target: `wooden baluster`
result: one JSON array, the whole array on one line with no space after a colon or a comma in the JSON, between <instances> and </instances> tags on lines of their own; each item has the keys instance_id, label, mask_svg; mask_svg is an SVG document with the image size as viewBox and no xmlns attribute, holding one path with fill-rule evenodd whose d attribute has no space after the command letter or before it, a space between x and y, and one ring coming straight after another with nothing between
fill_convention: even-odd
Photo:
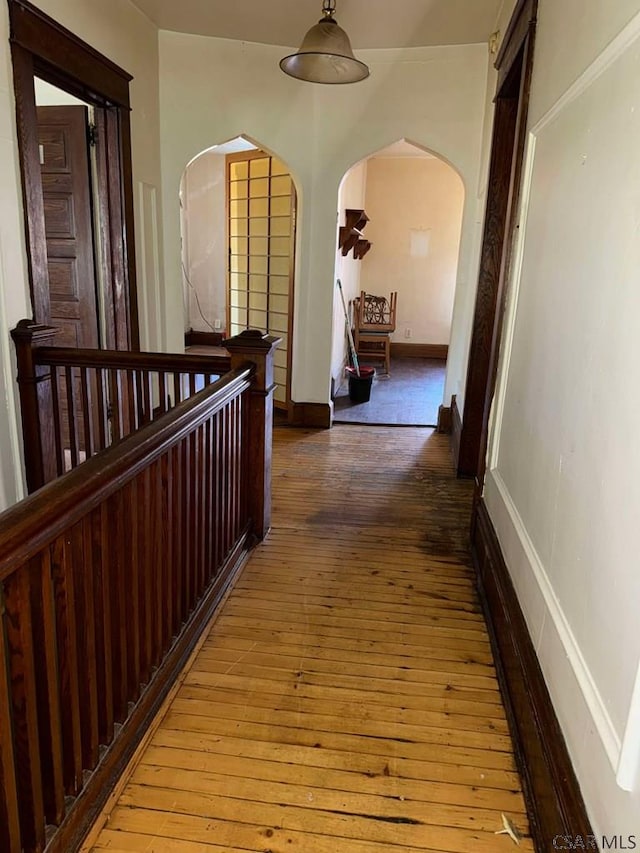
<instances>
[{"instance_id":1,"label":"wooden baluster","mask_svg":"<svg viewBox=\"0 0 640 853\"><path fill-rule=\"evenodd\" d=\"M60 697L62 712L62 728L64 769L63 773L65 792L70 795L77 795L82 785L82 756L77 654L78 650L74 580L71 546L68 536L64 535L57 538L51 547L51 562L55 599Z\"/></svg>"},{"instance_id":2,"label":"wooden baluster","mask_svg":"<svg viewBox=\"0 0 640 853\"><path fill-rule=\"evenodd\" d=\"M39 734L32 624L30 567L22 564L5 582L6 634L10 675L10 692L12 707L13 734L17 775L19 810L22 844L26 850L43 850L45 838L45 821L43 795L41 783L40 742Z\"/></svg>"},{"instance_id":3,"label":"wooden baluster","mask_svg":"<svg viewBox=\"0 0 640 853\"><path fill-rule=\"evenodd\" d=\"M231 509L231 477L230 454L230 406L228 403L222 411L224 429L223 433L224 437L223 448L223 467L224 493L223 504L224 508L223 525L224 561L228 557L231 541L230 521Z\"/></svg>"},{"instance_id":4,"label":"wooden baluster","mask_svg":"<svg viewBox=\"0 0 640 853\"><path fill-rule=\"evenodd\" d=\"M52 415L53 422L54 439L57 475L61 475L65 472L64 459L64 453L62 435L61 410L60 399L60 386L57 367L51 367L51 374Z\"/></svg>"},{"instance_id":5,"label":"wooden baluster","mask_svg":"<svg viewBox=\"0 0 640 853\"><path fill-rule=\"evenodd\" d=\"M151 509L150 493L151 489L150 471L147 467L138 477L138 488L139 504L141 509L139 517L139 543L138 547L139 565L139 589L141 648L140 660L142 681L147 684L151 676L151 669L154 664L153 637L153 608L152 589L153 555L151 540L152 536Z\"/></svg>"},{"instance_id":6,"label":"wooden baluster","mask_svg":"<svg viewBox=\"0 0 640 853\"><path fill-rule=\"evenodd\" d=\"M177 372L173 374L174 398L174 405L176 405L182 401L182 390L181 375Z\"/></svg>"},{"instance_id":7,"label":"wooden baluster","mask_svg":"<svg viewBox=\"0 0 640 853\"><path fill-rule=\"evenodd\" d=\"M33 646L38 652L34 656L36 685L37 689L43 799L47 823L58 825L65 815L61 705L59 688L57 644L55 617L55 603L50 552L48 548L30 561Z\"/></svg>"},{"instance_id":8,"label":"wooden baluster","mask_svg":"<svg viewBox=\"0 0 640 853\"><path fill-rule=\"evenodd\" d=\"M189 448L188 488L189 492L189 539L190 545L189 554L190 558L187 567L190 594L189 611L193 609L198 598L197 570L198 554L197 534L198 530L197 516L198 506L198 475L197 460L196 437L193 432L188 435L187 441Z\"/></svg>"},{"instance_id":9,"label":"wooden baluster","mask_svg":"<svg viewBox=\"0 0 640 853\"><path fill-rule=\"evenodd\" d=\"M53 411L50 379L51 371L48 366L36 364L37 356L36 350L40 347L51 345L58 330L52 327L35 324L30 320L21 320L11 333L16 349L21 416L23 428L26 478L29 492L32 492L57 476L53 431L49 428L53 420Z\"/></svg>"},{"instance_id":10,"label":"wooden baluster","mask_svg":"<svg viewBox=\"0 0 640 853\"><path fill-rule=\"evenodd\" d=\"M84 449L87 460L93 453L93 416L91 404L91 395L87 368L83 367L80 370L80 389L82 410Z\"/></svg>"},{"instance_id":11,"label":"wooden baluster","mask_svg":"<svg viewBox=\"0 0 640 853\"><path fill-rule=\"evenodd\" d=\"M189 376L189 396L193 396L196 392L196 375L192 373Z\"/></svg>"},{"instance_id":12,"label":"wooden baluster","mask_svg":"<svg viewBox=\"0 0 640 853\"><path fill-rule=\"evenodd\" d=\"M248 482L247 504L254 535L261 541L269 530L271 515L271 466L273 415L273 392L275 387L273 365L274 352L280 340L260 333L255 330L246 330L239 335L225 341L225 348L231 353L231 369L241 368L247 361L255 363L255 372L248 398L249 410L245 440L248 451L248 468L253 472Z\"/></svg>"},{"instance_id":13,"label":"wooden baluster","mask_svg":"<svg viewBox=\"0 0 640 853\"><path fill-rule=\"evenodd\" d=\"M111 443L115 445L122 437L122 431L120 417L119 371L116 369L109 369L109 397L110 409L111 431Z\"/></svg>"},{"instance_id":14,"label":"wooden baluster","mask_svg":"<svg viewBox=\"0 0 640 853\"><path fill-rule=\"evenodd\" d=\"M221 411L215 415L215 462L216 484L216 518L215 522L216 550L216 558L215 562L216 574L219 572L223 559L223 520L225 509L223 500L224 496L224 470L222 453L223 441L223 412Z\"/></svg>"},{"instance_id":15,"label":"wooden baluster","mask_svg":"<svg viewBox=\"0 0 640 853\"><path fill-rule=\"evenodd\" d=\"M99 740L96 651L94 572L92 561L92 542L91 519L87 515L82 522L74 526L70 533L72 544L74 579L76 594L76 616L78 651L80 712L83 764L83 769L92 769L97 765Z\"/></svg>"},{"instance_id":16,"label":"wooden baluster","mask_svg":"<svg viewBox=\"0 0 640 853\"><path fill-rule=\"evenodd\" d=\"M111 611L112 623L111 628L114 712L114 719L118 722L123 722L127 715L127 689L128 685L127 666L127 646L129 639L129 632L127 622L127 604L128 588L127 577L128 573L127 546L124 535L125 524L123 500L123 494L121 490L109 498L110 524L114 540L111 552L112 561L111 572L112 576L111 589Z\"/></svg>"},{"instance_id":17,"label":"wooden baluster","mask_svg":"<svg viewBox=\"0 0 640 853\"><path fill-rule=\"evenodd\" d=\"M112 622L111 613L111 569L113 560L112 553L113 544L109 526L107 503L102 503L92 514L92 557L91 564L95 572L95 581L96 659L99 706L98 705L99 739L102 744L109 744L113 737L114 714L113 693L112 646L111 631Z\"/></svg>"},{"instance_id":18,"label":"wooden baluster","mask_svg":"<svg viewBox=\"0 0 640 853\"><path fill-rule=\"evenodd\" d=\"M162 497L161 516L162 541L161 550L162 555L161 562L163 573L163 581L162 588L165 636L165 649L169 646L174 633L174 609L175 601L173 597L173 575L175 567L172 561L174 532L173 504L174 500L173 495L174 484L172 467L173 459L171 449L161 457L159 465L162 488L161 493Z\"/></svg>"},{"instance_id":19,"label":"wooden baluster","mask_svg":"<svg viewBox=\"0 0 640 853\"><path fill-rule=\"evenodd\" d=\"M168 410L167 397L167 375L165 371L160 371L158 380L159 382L159 414L163 414Z\"/></svg>"},{"instance_id":20,"label":"wooden baluster","mask_svg":"<svg viewBox=\"0 0 640 853\"><path fill-rule=\"evenodd\" d=\"M195 524L195 579L196 599L201 596L204 585L205 570L204 565L204 536L205 530L204 507L204 465L203 461L204 455L204 441L203 428L201 424L196 430L194 436L195 453L194 468L194 478L196 491L195 498L196 515Z\"/></svg>"},{"instance_id":21,"label":"wooden baluster","mask_svg":"<svg viewBox=\"0 0 640 853\"><path fill-rule=\"evenodd\" d=\"M172 526L173 530L173 552L172 556L173 578L172 596L175 603L174 610L174 634L178 633L186 617L186 613L184 605L183 584L184 523L183 514L183 482L181 464L182 457L181 444L171 449L172 462L173 496L174 497Z\"/></svg>"},{"instance_id":22,"label":"wooden baluster","mask_svg":"<svg viewBox=\"0 0 640 853\"><path fill-rule=\"evenodd\" d=\"M213 434L211 417L204 423L204 451L203 460L204 484L204 499L205 503L204 514L205 547L204 554L204 584L206 588L214 575L212 548L213 538L213 491L214 487L212 466L213 456L212 438Z\"/></svg>"},{"instance_id":23,"label":"wooden baluster","mask_svg":"<svg viewBox=\"0 0 640 853\"><path fill-rule=\"evenodd\" d=\"M143 384L144 382L142 373L139 369L134 372L135 381L134 381L136 392L136 429L140 428L144 422L144 412L143 389Z\"/></svg>"},{"instance_id":24,"label":"wooden baluster","mask_svg":"<svg viewBox=\"0 0 640 853\"><path fill-rule=\"evenodd\" d=\"M163 570L162 565L166 558L166 553L162 549L163 536L162 521L162 493L161 470L157 459L150 467L152 540L151 547L153 558L151 577L153 585L153 592L152 599L154 611L154 665L158 665L162 658L164 650L164 614L163 597L165 593L163 586Z\"/></svg>"},{"instance_id":25,"label":"wooden baluster","mask_svg":"<svg viewBox=\"0 0 640 853\"><path fill-rule=\"evenodd\" d=\"M128 415L128 406L127 395L126 376L127 370L122 368L118 368L117 373L118 409L120 420L120 427L122 438L126 437L131 432Z\"/></svg>"},{"instance_id":26,"label":"wooden baluster","mask_svg":"<svg viewBox=\"0 0 640 853\"><path fill-rule=\"evenodd\" d=\"M128 701L135 701L139 695L141 679L141 646L140 622L141 610L139 593L140 587L139 541L137 533L139 525L139 503L137 486L138 480L134 479L123 488L123 496L125 529L130 531L130 535L125 535L125 539L128 544L125 568L127 579L127 593L126 597L127 613L127 622L129 633L129 641L127 645L127 666L128 682L127 693Z\"/></svg>"},{"instance_id":27,"label":"wooden baluster","mask_svg":"<svg viewBox=\"0 0 640 853\"><path fill-rule=\"evenodd\" d=\"M150 375L148 371L142 371L140 381L141 381L143 398L143 410L142 425L150 422L152 418L152 406L149 381Z\"/></svg>"},{"instance_id":28,"label":"wooden baluster","mask_svg":"<svg viewBox=\"0 0 640 853\"><path fill-rule=\"evenodd\" d=\"M138 429L139 424L137 415L136 414L136 390L135 375L133 370L126 370L127 401L128 413L128 427L127 432L129 433Z\"/></svg>"},{"instance_id":29,"label":"wooden baluster","mask_svg":"<svg viewBox=\"0 0 640 853\"><path fill-rule=\"evenodd\" d=\"M106 391L104 377L104 370L98 367L95 372L96 385L97 415L97 450L101 450L107 447L108 423L106 415Z\"/></svg>"},{"instance_id":30,"label":"wooden baluster","mask_svg":"<svg viewBox=\"0 0 640 853\"><path fill-rule=\"evenodd\" d=\"M8 667L8 655L9 651L6 639L4 588L0 583L0 849L9 853L21 853L22 849L18 801L18 789L13 741L10 674Z\"/></svg>"},{"instance_id":31,"label":"wooden baluster","mask_svg":"<svg viewBox=\"0 0 640 853\"><path fill-rule=\"evenodd\" d=\"M235 471L235 490L236 496L235 505L236 509L235 518L235 522L234 541L238 539L242 530L242 512L241 508L242 494L242 485L241 481L242 471L242 397L239 397L234 400L235 408L235 437L234 441L235 453L234 467Z\"/></svg>"},{"instance_id":32,"label":"wooden baluster","mask_svg":"<svg viewBox=\"0 0 640 853\"><path fill-rule=\"evenodd\" d=\"M68 432L71 468L75 468L79 464L78 445L78 428L75 408L74 379L73 371L71 367L65 367L65 381L66 391Z\"/></svg>"}]
</instances>

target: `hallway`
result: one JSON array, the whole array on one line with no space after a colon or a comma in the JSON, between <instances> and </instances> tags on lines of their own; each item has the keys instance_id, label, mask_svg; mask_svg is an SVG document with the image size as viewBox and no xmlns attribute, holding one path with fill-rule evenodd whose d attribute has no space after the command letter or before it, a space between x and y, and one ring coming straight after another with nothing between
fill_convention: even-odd
<instances>
[{"instance_id":1,"label":"hallway","mask_svg":"<svg viewBox=\"0 0 640 853\"><path fill-rule=\"evenodd\" d=\"M446 437L423 429L390 429L352 426L323 431L275 429L273 527L267 541L255 550L145 746L102 831L95 827L84 850L200 853L233 850L312 853L403 853L410 850L489 853L516 849L512 839L501 831L505 814L522 835L519 850L533 851L487 635L477 600L466 548L472 483L454 479Z\"/></svg>"}]
</instances>

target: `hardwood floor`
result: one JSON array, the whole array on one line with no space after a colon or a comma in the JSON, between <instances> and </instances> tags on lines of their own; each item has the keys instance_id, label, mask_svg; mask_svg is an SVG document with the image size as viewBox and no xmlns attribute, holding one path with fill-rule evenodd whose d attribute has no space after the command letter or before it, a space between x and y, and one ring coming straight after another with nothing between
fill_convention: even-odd
<instances>
[{"instance_id":1,"label":"hardwood floor","mask_svg":"<svg viewBox=\"0 0 640 853\"><path fill-rule=\"evenodd\" d=\"M447 438L425 430L346 426L319 432L279 428L275 436L273 529L267 541L255 551L124 786L101 831L96 829L86 850L209 853L256 851L263 853L405 853L413 850L486 853L515 849L515 842L503 831L505 815L521 834L519 850L533 850L505 717L467 555L471 483L454 479Z\"/></svg>"}]
</instances>

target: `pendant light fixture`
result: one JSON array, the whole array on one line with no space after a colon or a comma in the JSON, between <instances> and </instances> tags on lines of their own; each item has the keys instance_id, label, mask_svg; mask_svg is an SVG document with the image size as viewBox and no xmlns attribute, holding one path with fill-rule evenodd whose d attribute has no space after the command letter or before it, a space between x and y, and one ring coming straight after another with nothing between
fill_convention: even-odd
<instances>
[{"instance_id":1,"label":"pendant light fixture","mask_svg":"<svg viewBox=\"0 0 640 853\"><path fill-rule=\"evenodd\" d=\"M280 67L287 74L300 80L317 83L338 84L358 82L369 76L369 67L354 56L348 35L337 23L334 17L336 5L335 0L323 0L323 18L307 32L298 51L280 60Z\"/></svg>"}]
</instances>

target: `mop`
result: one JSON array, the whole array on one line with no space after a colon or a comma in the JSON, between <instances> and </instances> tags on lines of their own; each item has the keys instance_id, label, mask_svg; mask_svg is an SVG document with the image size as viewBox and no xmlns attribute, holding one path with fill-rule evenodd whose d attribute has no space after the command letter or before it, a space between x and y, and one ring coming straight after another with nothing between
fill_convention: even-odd
<instances>
[{"instance_id":1,"label":"mop","mask_svg":"<svg viewBox=\"0 0 640 853\"><path fill-rule=\"evenodd\" d=\"M337 279L337 285L339 289L341 297L349 345L352 362L356 371L356 375L360 378L360 370L358 358L356 351L347 309L340 279Z\"/></svg>"}]
</instances>

